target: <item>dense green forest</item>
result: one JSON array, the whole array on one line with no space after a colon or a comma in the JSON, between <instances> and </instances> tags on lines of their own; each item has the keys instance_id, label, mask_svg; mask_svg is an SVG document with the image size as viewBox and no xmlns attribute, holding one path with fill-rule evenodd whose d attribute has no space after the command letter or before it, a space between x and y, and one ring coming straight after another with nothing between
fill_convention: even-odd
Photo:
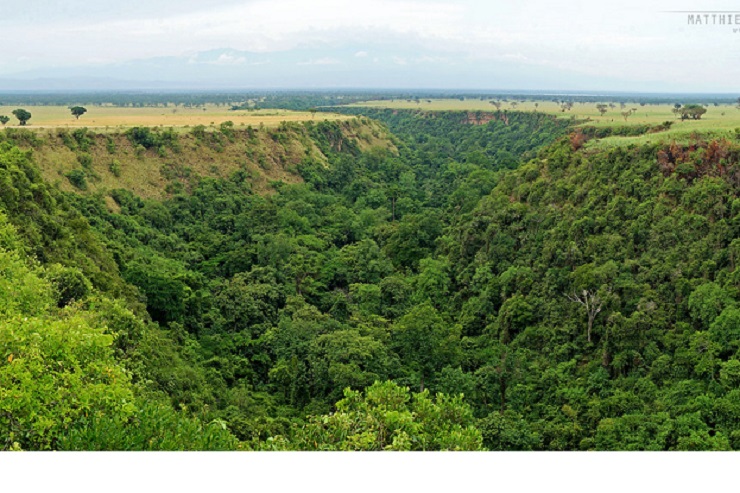
<instances>
[{"instance_id":1,"label":"dense green forest","mask_svg":"<svg viewBox=\"0 0 740 493\"><path fill-rule=\"evenodd\" d=\"M0 330L0 433L3 449L124 450L719 450L740 448L740 283L735 269L740 231L740 143L695 139L687 145L667 144L593 149L582 144L593 133L573 131L574 121L526 112L468 113L349 109L386 124L390 146L362 146L337 122L306 122L305 134L326 159L308 155L295 168L299 183L273 182L270 191L257 194L244 170L225 177L201 176L187 189L173 187L164 199L145 199L122 187L106 194L63 192L42 179L35 160L41 145L24 133L6 133L0 151L0 307L5 313Z\"/></svg>"}]
</instances>

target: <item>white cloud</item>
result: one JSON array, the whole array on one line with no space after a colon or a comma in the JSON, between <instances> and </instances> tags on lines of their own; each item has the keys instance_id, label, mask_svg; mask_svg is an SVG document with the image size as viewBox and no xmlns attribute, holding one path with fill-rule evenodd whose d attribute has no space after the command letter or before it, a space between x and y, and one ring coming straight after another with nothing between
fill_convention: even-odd
<instances>
[{"instance_id":1,"label":"white cloud","mask_svg":"<svg viewBox=\"0 0 740 493\"><path fill-rule=\"evenodd\" d=\"M210 3L197 0L131 0L125 4L112 0L66 0L66 4L90 5L88 9L74 9L76 22L70 22L68 8L55 7L53 0L27 0L0 5L4 39L23 39L23 43L8 44L0 53L0 70L7 74L32 67L73 66L92 60L122 61L139 58L174 56L220 48L266 53L322 48L326 53L301 63L332 65L349 56L370 61L389 60L398 65L421 63L443 67L453 63L470 67L496 62L571 72L574 81L582 74L639 82L649 79L668 82L684 79L707 90L720 86L729 87L740 75L738 35L720 28L689 29L681 16L660 11L696 8L695 2L684 0L621 0L618 4L582 1L509 0L216 0ZM226 54L211 64L238 65L249 63L244 57ZM734 1L714 1L712 10L732 9ZM702 71L691 68L700 62Z\"/></svg>"},{"instance_id":2,"label":"white cloud","mask_svg":"<svg viewBox=\"0 0 740 493\"><path fill-rule=\"evenodd\" d=\"M314 59L303 62L299 62L298 65L336 65L342 63L338 60L333 58L325 57L326 58Z\"/></svg>"},{"instance_id":3,"label":"white cloud","mask_svg":"<svg viewBox=\"0 0 740 493\"><path fill-rule=\"evenodd\" d=\"M243 64L247 61L245 57L237 56L232 55L227 53L223 53L212 63L218 65L239 65Z\"/></svg>"}]
</instances>

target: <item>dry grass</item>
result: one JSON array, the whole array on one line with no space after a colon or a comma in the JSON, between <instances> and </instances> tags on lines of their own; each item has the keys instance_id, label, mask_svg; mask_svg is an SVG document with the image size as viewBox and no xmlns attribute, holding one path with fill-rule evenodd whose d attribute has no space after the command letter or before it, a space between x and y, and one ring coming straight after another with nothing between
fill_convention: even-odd
<instances>
[{"instance_id":1,"label":"dry grass","mask_svg":"<svg viewBox=\"0 0 740 493\"><path fill-rule=\"evenodd\" d=\"M282 130L256 128L251 132L237 128L232 142L215 129L201 141L185 129L178 137L179 153L167 147L161 155L158 149L137 150L123 132L89 131L94 143L85 151L78 149L72 150L65 145L57 129L37 130L43 143L34 149L34 158L47 182L56 184L61 190L85 194L96 193L108 195L112 189L126 189L143 198L160 199L171 195L174 185L190 190L201 177L226 178L240 170L246 172L254 192L272 194L271 182L297 183L303 181L297 172L298 165L306 158L327 164L327 159L310 138L303 125L294 125ZM341 129L346 138L353 139L361 149L379 147L395 151L387 133L375 121L353 118L341 123ZM87 176L85 190L77 189L66 176L75 169L84 171ZM89 156L90 165L86 168L80 160ZM106 201L110 209L115 210L114 202ZM111 139L114 147L107 145Z\"/></svg>"},{"instance_id":2,"label":"dry grass","mask_svg":"<svg viewBox=\"0 0 740 493\"><path fill-rule=\"evenodd\" d=\"M112 130L137 126L156 127L154 126L183 127L201 125L217 125L226 121L232 121L237 126L258 126L262 124L267 127L276 127L282 122L298 122L314 120L345 120L349 116L327 113L313 115L308 112L299 112L275 109L248 111L230 111L224 106L207 105L204 110L200 108L169 107L147 108L129 108L106 106L87 106L88 112L78 119L74 118L67 107L59 106L40 106L24 107L33 115L25 128L68 128L83 127ZM0 106L0 115L7 115L12 118L8 126L17 125L17 121L12 115L12 111L18 107Z\"/></svg>"},{"instance_id":3,"label":"dry grass","mask_svg":"<svg viewBox=\"0 0 740 493\"><path fill-rule=\"evenodd\" d=\"M200 177L226 178L236 171L243 170L248 173L254 190L261 193L270 192L269 181L282 181L288 183L301 182L300 178L295 171L295 167L305 155L320 155L317 149L294 145L282 146L272 140L266 132L260 132L258 138L248 143L242 134L234 143L227 142L222 146L199 142L191 134L184 134L179 137L181 151L176 153L168 148L164 157L154 150L139 153L124 135L113 136L117 151L111 154L106 149L106 136L99 135L87 153L92 157L92 166L84 172L88 175L86 191L82 191L73 186L65 175L74 169L82 169L77 157L84 153L70 150L59 140L49 135L45 135L45 144L34 151L35 160L47 181L57 184L62 190L81 193L107 192L117 188L126 189L141 197L161 199L168 195L167 186L179 181L186 189L191 189ZM118 165L120 172L117 177L111 170L111 164L115 161Z\"/></svg>"}]
</instances>

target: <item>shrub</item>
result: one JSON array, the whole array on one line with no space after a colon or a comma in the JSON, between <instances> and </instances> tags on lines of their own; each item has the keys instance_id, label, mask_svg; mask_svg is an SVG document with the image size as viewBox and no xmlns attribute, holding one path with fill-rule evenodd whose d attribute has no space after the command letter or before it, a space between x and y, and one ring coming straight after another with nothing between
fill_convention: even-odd
<instances>
[{"instance_id":1,"label":"shrub","mask_svg":"<svg viewBox=\"0 0 740 493\"><path fill-rule=\"evenodd\" d=\"M91 155L86 153L84 153L77 156L77 159L83 168L89 169L92 167L93 159Z\"/></svg>"},{"instance_id":2,"label":"shrub","mask_svg":"<svg viewBox=\"0 0 740 493\"><path fill-rule=\"evenodd\" d=\"M118 160L114 159L109 165L109 169L112 174L116 177L120 177L121 173L121 164Z\"/></svg>"},{"instance_id":3,"label":"shrub","mask_svg":"<svg viewBox=\"0 0 740 493\"><path fill-rule=\"evenodd\" d=\"M86 175L84 171L80 169L74 169L65 175L68 179L72 185L81 190L86 190L87 188Z\"/></svg>"},{"instance_id":4,"label":"shrub","mask_svg":"<svg viewBox=\"0 0 740 493\"><path fill-rule=\"evenodd\" d=\"M90 282L79 269L66 267L57 264L47 268L46 275L47 279L52 283L57 296L57 305L61 308L68 305L74 301L78 301L84 299L92 291L92 286Z\"/></svg>"},{"instance_id":5,"label":"shrub","mask_svg":"<svg viewBox=\"0 0 740 493\"><path fill-rule=\"evenodd\" d=\"M113 154L116 152L117 148L114 139L108 136L106 144L106 148L109 154Z\"/></svg>"}]
</instances>

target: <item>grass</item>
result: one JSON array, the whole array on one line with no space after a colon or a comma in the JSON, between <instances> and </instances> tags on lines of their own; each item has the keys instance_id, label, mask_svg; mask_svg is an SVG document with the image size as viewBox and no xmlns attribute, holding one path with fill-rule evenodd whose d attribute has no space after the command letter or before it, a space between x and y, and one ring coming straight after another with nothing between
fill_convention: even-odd
<instances>
[{"instance_id":1,"label":"grass","mask_svg":"<svg viewBox=\"0 0 740 493\"><path fill-rule=\"evenodd\" d=\"M211 127L211 133L200 137L182 126L174 147L154 148L147 150L137 148L123 131L94 129L87 132L88 142L84 149L76 145L57 128L39 128L34 132L39 139L33 147L34 159L45 180L68 192L109 195L112 189L126 189L143 198L158 199L170 196L178 190L191 190L202 177L227 178L237 171L245 171L254 192L268 194L273 192L272 182L298 183L302 181L297 167L306 159L326 165L328 161L304 125L287 125L283 130L255 127L253 132L243 128L234 128L232 139ZM344 137L353 140L361 150L379 146L394 153L395 147L383 127L371 120L349 117L338 125ZM31 149L31 142L22 141L18 144L24 149ZM115 211L115 204L106 198L108 208Z\"/></svg>"},{"instance_id":2,"label":"grass","mask_svg":"<svg viewBox=\"0 0 740 493\"><path fill-rule=\"evenodd\" d=\"M237 126L258 126L262 124L269 128L276 127L283 121L292 122L308 121L313 119L328 120L348 119L348 116L328 113L322 113L315 116L308 112L300 112L274 109L247 111L230 111L224 106L207 105L203 108L192 108L176 107L136 108L105 106L86 106L88 111L78 119L73 118L68 107L60 106L38 106L24 107L33 115L25 128L68 128L83 127L114 130L136 126L156 127L161 126L180 128L199 125L218 125L225 121L232 121ZM11 112L18 106L0 106L0 115L8 115L11 119L6 127L17 126L17 121Z\"/></svg>"},{"instance_id":3,"label":"grass","mask_svg":"<svg viewBox=\"0 0 740 493\"><path fill-rule=\"evenodd\" d=\"M562 112L559 104L551 101L526 101L517 103L514 108L509 102L502 102L500 110L541 112L555 115L559 117L587 120L583 125L602 127L648 124L656 125L668 121L674 122L669 131L632 137L611 137L590 141L586 146L595 148L668 141L688 141L693 134L715 137L738 138L735 129L740 128L740 111L733 105L708 106L706 113L701 120L681 121L672 113L673 105L651 105L627 104L623 110L618 103L614 108L607 108L607 113L602 117L596 107L596 103L575 103L570 111ZM405 100L383 101L370 101L352 104L352 106L401 109L416 109L430 111L497 111L487 100L473 99L432 99L418 102ZM625 120L621 113L633 108L637 110Z\"/></svg>"}]
</instances>

